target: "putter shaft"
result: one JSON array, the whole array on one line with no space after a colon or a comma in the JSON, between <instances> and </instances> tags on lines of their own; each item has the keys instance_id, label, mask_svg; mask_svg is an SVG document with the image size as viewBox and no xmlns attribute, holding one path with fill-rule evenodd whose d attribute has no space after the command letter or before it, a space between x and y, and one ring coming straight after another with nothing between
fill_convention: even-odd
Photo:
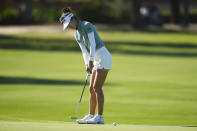
<instances>
[{"instance_id":1,"label":"putter shaft","mask_svg":"<svg viewBox=\"0 0 197 131\"><path fill-rule=\"evenodd\" d=\"M76 112L76 117L71 117L71 119L77 119L77 115L79 107L80 104L83 96L84 92L88 79L90 75L90 72L88 72L86 76L86 80L81 94L80 99L78 103L78 106Z\"/></svg>"}]
</instances>

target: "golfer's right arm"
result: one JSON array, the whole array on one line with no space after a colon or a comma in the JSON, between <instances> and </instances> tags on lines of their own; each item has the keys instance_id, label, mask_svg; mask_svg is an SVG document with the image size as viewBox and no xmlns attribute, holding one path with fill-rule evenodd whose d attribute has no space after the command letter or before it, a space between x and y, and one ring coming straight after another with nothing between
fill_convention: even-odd
<instances>
[{"instance_id":1,"label":"golfer's right arm","mask_svg":"<svg viewBox=\"0 0 197 131\"><path fill-rule=\"evenodd\" d=\"M81 49L83 56L84 61L86 66L88 66L89 62L89 56L86 48L83 44L79 43L78 43Z\"/></svg>"}]
</instances>

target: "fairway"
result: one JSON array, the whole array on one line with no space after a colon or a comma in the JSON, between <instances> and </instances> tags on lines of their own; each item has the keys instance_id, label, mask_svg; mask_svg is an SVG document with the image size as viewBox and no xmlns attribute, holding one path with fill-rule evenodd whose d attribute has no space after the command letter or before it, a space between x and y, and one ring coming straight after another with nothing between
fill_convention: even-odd
<instances>
[{"instance_id":1,"label":"fairway","mask_svg":"<svg viewBox=\"0 0 197 131\"><path fill-rule=\"evenodd\" d=\"M197 129L194 127L182 127L185 126L197 126L197 89L197 38L195 33L188 34L180 33L158 33L136 32L108 31L100 31L101 38L112 53L113 61L112 70L111 70L104 86L105 101L104 112L104 118L106 125L78 125L74 121L69 119L70 116L74 116L76 111L77 105L84 82L86 74L81 52L78 46L75 42L73 36L58 33L52 34L31 33L10 35L0 35L0 121L0 131L15 131L54 130L84 130L88 131L93 129L104 130L158 131L192 131ZM86 88L83 99L78 112L80 118L88 113L89 95L88 88ZM113 127L112 122L117 122L119 126Z\"/></svg>"}]
</instances>

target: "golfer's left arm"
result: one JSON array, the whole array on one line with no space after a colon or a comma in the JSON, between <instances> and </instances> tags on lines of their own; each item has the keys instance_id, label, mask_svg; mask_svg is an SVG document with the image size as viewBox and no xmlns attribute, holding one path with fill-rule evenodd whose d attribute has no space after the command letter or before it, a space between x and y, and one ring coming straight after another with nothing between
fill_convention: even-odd
<instances>
[{"instance_id":1,"label":"golfer's left arm","mask_svg":"<svg viewBox=\"0 0 197 131\"><path fill-rule=\"evenodd\" d=\"M93 65L94 67L93 63L95 52L96 44L94 34L94 32L90 32L89 34L88 32L88 36L90 44L90 52L89 63L89 67L92 71Z\"/></svg>"}]
</instances>

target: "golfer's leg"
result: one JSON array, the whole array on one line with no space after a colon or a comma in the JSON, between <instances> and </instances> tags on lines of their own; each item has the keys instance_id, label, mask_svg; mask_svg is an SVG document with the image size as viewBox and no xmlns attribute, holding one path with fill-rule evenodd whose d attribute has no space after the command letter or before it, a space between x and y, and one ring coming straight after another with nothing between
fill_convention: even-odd
<instances>
[{"instance_id":1,"label":"golfer's leg","mask_svg":"<svg viewBox=\"0 0 197 131\"><path fill-rule=\"evenodd\" d=\"M94 115L97 102L96 104L96 96L93 86L95 78L96 72L96 70L93 70L92 73L90 83L90 88L89 86L90 91L90 95L89 110L89 114Z\"/></svg>"},{"instance_id":2,"label":"golfer's leg","mask_svg":"<svg viewBox=\"0 0 197 131\"><path fill-rule=\"evenodd\" d=\"M102 87L106 78L107 74L108 74L108 70L100 69L99 68L96 72L96 74L94 82L94 89L96 93L96 97L97 103L98 114L101 115L103 114L104 98L104 93L103 95Z\"/></svg>"}]
</instances>

